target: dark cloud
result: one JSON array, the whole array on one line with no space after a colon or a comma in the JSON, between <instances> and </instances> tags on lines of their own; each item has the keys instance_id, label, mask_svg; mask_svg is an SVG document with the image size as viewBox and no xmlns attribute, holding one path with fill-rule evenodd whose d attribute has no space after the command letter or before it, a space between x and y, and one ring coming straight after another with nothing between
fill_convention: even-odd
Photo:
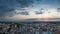
<instances>
[{"instance_id":1,"label":"dark cloud","mask_svg":"<svg viewBox=\"0 0 60 34\"><path fill-rule=\"evenodd\" d=\"M3 17L10 16L10 13L11 15L14 11L15 7L15 3L14 2L16 1L10 0L0 0L0 17Z\"/></svg>"},{"instance_id":2,"label":"dark cloud","mask_svg":"<svg viewBox=\"0 0 60 34\"><path fill-rule=\"evenodd\" d=\"M57 8L57 12L60 12L60 8Z\"/></svg>"},{"instance_id":3,"label":"dark cloud","mask_svg":"<svg viewBox=\"0 0 60 34\"><path fill-rule=\"evenodd\" d=\"M42 0L0 0L0 17L13 16L15 13L14 12L16 8L16 7L21 9L22 8L28 7L35 3L36 1L37 3ZM29 14L26 12L22 12L19 14Z\"/></svg>"},{"instance_id":4,"label":"dark cloud","mask_svg":"<svg viewBox=\"0 0 60 34\"><path fill-rule=\"evenodd\" d=\"M28 11L25 9L16 9L15 14L18 15L18 14L23 15L29 15L29 11Z\"/></svg>"},{"instance_id":5,"label":"dark cloud","mask_svg":"<svg viewBox=\"0 0 60 34\"><path fill-rule=\"evenodd\" d=\"M35 11L35 14L42 14L46 11L45 10L44 8L39 9L41 10Z\"/></svg>"},{"instance_id":6,"label":"dark cloud","mask_svg":"<svg viewBox=\"0 0 60 34\"><path fill-rule=\"evenodd\" d=\"M16 15L20 14L21 15L29 15L29 12L27 11L22 11L18 12L15 12Z\"/></svg>"},{"instance_id":7,"label":"dark cloud","mask_svg":"<svg viewBox=\"0 0 60 34\"><path fill-rule=\"evenodd\" d=\"M20 12L21 15L29 15L29 13L27 12Z\"/></svg>"},{"instance_id":8,"label":"dark cloud","mask_svg":"<svg viewBox=\"0 0 60 34\"><path fill-rule=\"evenodd\" d=\"M15 0L17 1L17 5L15 6L23 8L26 7L30 6L33 2L33 0Z\"/></svg>"},{"instance_id":9,"label":"dark cloud","mask_svg":"<svg viewBox=\"0 0 60 34\"><path fill-rule=\"evenodd\" d=\"M39 11L35 11L35 14L43 14L43 12Z\"/></svg>"},{"instance_id":10,"label":"dark cloud","mask_svg":"<svg viewBox=\"0 0 60 34\"><path fill-rule=\"evenodd\" d=\"M43 0L15 0L17 1L17 5L15 6L22 8L32 6L32 4L37 3L39 3Z\"/></svg>"}]
</instances>

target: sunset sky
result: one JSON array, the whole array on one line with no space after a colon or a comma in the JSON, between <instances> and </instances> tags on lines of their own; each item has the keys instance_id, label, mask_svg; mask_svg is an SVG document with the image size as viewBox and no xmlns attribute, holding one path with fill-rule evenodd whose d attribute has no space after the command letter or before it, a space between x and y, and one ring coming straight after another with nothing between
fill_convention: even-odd
<instances>
[{"instance_id":1,"label":"sunset sky","mask_svg":"<svg viewBox=\"0 0 60 34\"><path fill-rule=\"evenodd\" d=\"M0 0L0 21L11 20L9 21L13 20L12 21L16 20L14 21L27 19L34 18L40 18L38 19L43 18L46 20L50 18L60 18L60 11L59 13L60 9L60 0Z\"/></svg>"}]
</instances>

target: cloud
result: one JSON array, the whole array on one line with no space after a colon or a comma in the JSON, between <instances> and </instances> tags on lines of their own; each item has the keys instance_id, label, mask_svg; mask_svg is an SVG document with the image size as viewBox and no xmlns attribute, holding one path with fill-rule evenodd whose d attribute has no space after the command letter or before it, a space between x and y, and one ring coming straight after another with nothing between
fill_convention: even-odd
<instances>
[{"instance_id":1,"label":"cloud","mask_svg":"<svg viewBox=\"0 0 60 34\"><path fill-rule=\"evenodd\" d=\"M35 11L35 14L43 14L43 12L37 11Z\"/></svg>"},{"instance_id":2,"label":"cloud","mask_svg":"<svg viewBox=\"0 0 60 34\"><path fill-rule=\"evenodd\" d=\"M21 15L29 15L29 11L26 11L26 9L16 9L15 12L16 15L20 14Z\"/></svg>"},{"instance_id":3,"label":"cloud","mask_svg":"<svg viewBox=\"0 0 60 34\"><path fill-rule=\"evenodd\" d=\"M29 12L25 11L20 11L22 12L16 12L16 15L20 14L21 15L29 15Z\"/></svg>"},{"instance_id":4,"label":"cloud","mask_svg":"<svg viewBox=\"0 0 60 34\"><path fill-rule=\"evenodd\" d=\"M20 12L21 15L29 15L29 13L27 12Z\"/></svg>"},{"instance_id":5,"label":"cloud","mask_svg":"<svg viewBox=\"0 0 60 34\"><path fill-rule=\"evenodd\" d=\"M22 8L28 7L32 6L32 4L37 3L42 0L0 0L0 18L3 17L9 16L13 16L15 13L14 14L16 7L21 9ZM21 12L20 14L24 15L25 14L29 14L26 12Z\"/></svg>"},{"instance_id":6,"label":"cloud","mask_svg":"<svg viewBox=\"0 0 60 34\"><path fill-rule=\"evenodd\" d=\"M2 17L3 18L7 16L11 16L9 15L12 14L14 12L15 6L14 1L10 0L9 1L7 0L0 0L0 19Z\"/></svg>"},{"instance_id":7,"label":"cloud","mask_svg":"<svg viewBox=\"0 0 60 34\"><path fill-rule=\"evenodd\" d=\"M57 12L60 12L60 8L57 8Z\"/></svg>"},{"instance_id":8,"label":"cloud","mask_svg":"<svg viewBox=\"0 0 60 34\"><path fill-rule=\"evenodd\" d=\"M31 6L35 3L40 3L42 1L40 0L16 0L16 7L18 7L22 8Z\"/></svg>"},{"instance_id":9,"label":"cloud","mask_svg":"<svg viewBox=\"0 0 60 34\"><path fill-rule=\"evenodd\" d=\"M42 14L46 12L48 10L46 9L42 8L37 11L35 11L35 14Z\"/></svg>"}]
</instances>

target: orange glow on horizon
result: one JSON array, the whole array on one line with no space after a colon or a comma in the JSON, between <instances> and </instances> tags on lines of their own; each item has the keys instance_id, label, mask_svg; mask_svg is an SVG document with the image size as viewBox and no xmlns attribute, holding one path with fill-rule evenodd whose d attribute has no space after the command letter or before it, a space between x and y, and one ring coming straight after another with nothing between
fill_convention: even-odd
<instances>
[{"instance_id":1,"label":"orange glow on horizon","mask_svg":"<svg viewBox=\"0 0 60 34\"><path fill-rule=\"evenodd\" d=\"M45 15L44 22L48 22L48 16L46 16Z\"/></svg>"}]
</instances>

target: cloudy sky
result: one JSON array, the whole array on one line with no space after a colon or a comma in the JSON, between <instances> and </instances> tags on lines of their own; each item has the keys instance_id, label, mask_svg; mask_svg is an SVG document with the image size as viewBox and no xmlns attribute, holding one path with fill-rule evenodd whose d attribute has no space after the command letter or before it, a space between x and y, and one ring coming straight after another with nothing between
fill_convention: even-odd
<instances>
[{"instance_id":1,"label":"cloudy sky","mask_svg":"<svg viewBox=\"0 0 60 34\"><path fill-rule=\"evenodd\" d=\"M0 21L11 20L9 21L14 20L21 20L33 18L42 18L46 19L51 18L60 18L59 14L60 16L60 0L0 0Z\"/></svg>"}]
</instances>

